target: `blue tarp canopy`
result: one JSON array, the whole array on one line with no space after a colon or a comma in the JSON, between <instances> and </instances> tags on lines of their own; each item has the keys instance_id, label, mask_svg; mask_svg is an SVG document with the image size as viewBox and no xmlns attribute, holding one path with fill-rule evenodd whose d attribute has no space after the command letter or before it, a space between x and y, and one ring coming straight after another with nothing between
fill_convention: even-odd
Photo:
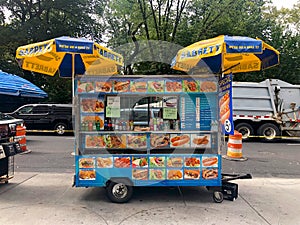
<instances>
[{"instance_id":1,"label":"blue tarp canopy","mask_svg":"<svg viewBox=\"0 0 300 225\"><path fill-rule=\"evenodd\" d=\"M38 87L27 80L15 75L7 73L0 71L0 94L7 95L17 96L26 97L40 98L44 98L48 97L47 93L42 90Z\"/></svg>"}]
</instances>

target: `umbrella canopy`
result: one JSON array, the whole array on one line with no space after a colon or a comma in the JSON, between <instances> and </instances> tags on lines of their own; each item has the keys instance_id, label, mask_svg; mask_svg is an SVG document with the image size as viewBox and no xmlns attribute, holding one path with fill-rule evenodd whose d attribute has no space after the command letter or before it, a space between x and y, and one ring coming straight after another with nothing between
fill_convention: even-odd
<instances>
[{"instance_id":1,"label":"umbrella canopy","mask_svg":"<svg viewBox=\"0 0 300 225\"><path fill-rule=\"evenodd\" d=\"M90 40L82 38L73 38L64 36L49 40L19 47L16 52L16 58L21 68L31 71L53 76L58 70L61 77L71 77L76 74L84 74L91 68L93 72L103 73L109 75L117 73L117 65L123 65L123 59L121 55L110 50Z\"/></svg>"},{"instance_id":2,"label":"umbrella canopy","mask_svg":"<svg viewBox=\"0 0 300 225\"><path fill-rule=\"evenodd\" d=\"M248 37L222 35L217 37L197 42L178 51L176 56L172 62L172 68L178 70L189 72L192 68L207 67L212 73L223 73L227 74L232 73L246 72L257 71L269 68L279 64L279 52L271 46L261 40Z\"/></svg>"},{"instance_id":3,"label":"umbrella canopy","mask_svg":"<svg viewBox=\"0 0 300 225\"><path fill-rule=\"evenodd\" d=\"M42 90L38 87L27 80L15 75L7 73L0 71L0 94L6 95L19 96L26 97L45 98L48 96L47 93Z\"/></svg>"}]
</instances>

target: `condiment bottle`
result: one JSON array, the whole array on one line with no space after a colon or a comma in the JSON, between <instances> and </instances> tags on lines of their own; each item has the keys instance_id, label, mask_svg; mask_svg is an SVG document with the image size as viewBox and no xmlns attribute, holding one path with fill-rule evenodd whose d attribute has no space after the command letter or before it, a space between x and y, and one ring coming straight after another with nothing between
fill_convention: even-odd
<instances>
[{"instance_id":1,"label":"condiment bottle","mask_svg":"<svg viewBox=\"0 0 300 225\"><path fill-rule=\"evenodd\" d=\"M88 126L88 130L91 131L93 130L93 125L92 121L89 121Z\"/></svg>"},{"instance_id":2,"label":"condiment bottle","mask_svg":"<svg viewBox=\"0 0 300 225\"><path fill-rule=\"evenodd\" d=\"M112 119L112 130L115 130L115 123L116 125L115 120L116 122L115 118L113 121Z\"/></svg>"},{"instance_id":3,"label":"condiment bottle","mask_svg":"<svg viewBox=\"0 0 300 225\"><path fill-rule=\"evenodd\" d=\"M134 129L133 124L134 124L132 120L130 120L130 130L132 131Z\"/></svg>"},{"instance_id":4,"label":"condiment bottle","mask_svg":"<svg viewBox=\"0 0 300 225\"><path fill-rule=\"evenodd\" d=\"M108 125L107 127L108 123L107 125L107 119L105 119L104 124L104 130L107 131L108 129Z\"/></svg>"},{"instance_id":5,"label":"condiment bottle","mask_svg":"<svg viewBox=\"0 0 300 225\"><path fill-rule=\"evenodd\" d=\"M108 121L108 131L112 131L113 130L112 127L112 120L110 118Z\"/></svg>"},{"instance_id":6,"label":"condiment bottle","mask_svg":"<svg viewBox=\"0 0 300 225\"><path fill-rule=\"evenodd\" d=\"M95 124L96 126L96 130L99 131L100 131L100 121L98 119Z\"/></svg>"},{"instance_id":7,"label":"condiment bottle","mask_svg":"<svg viewBox=\"0 0 300 225\"><path fill-rule=\"evenodd\" d=\"M119 130L119 120L117 118L115 121L115 130Z\"/></svg>"}]
</instances>

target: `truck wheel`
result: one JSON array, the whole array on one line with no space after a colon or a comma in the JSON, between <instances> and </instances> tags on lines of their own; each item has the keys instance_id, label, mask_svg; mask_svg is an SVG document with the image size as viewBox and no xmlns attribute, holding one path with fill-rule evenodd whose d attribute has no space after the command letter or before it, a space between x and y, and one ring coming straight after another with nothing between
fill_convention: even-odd
<instances>
[{"instance_id":1,"label":"truck wheel","mask_svg":"<svg viewBox=\"0 0 300 225\"><path fill-rule=\"evenodd\" d=\"M254 131L253 127L247 123L240 123L235 126L235 130L237 130L240 134L241 132L243 140L249 140L251 135L253 135Z\"/></svg>"},{"instance_id":2,"label":"truck wheel","mask_svg":"<svg viewBox=\"0 0 300 225\"><path fill-rule=\"evenodd\" d=\"M111 181L108 185L106 189L107 195L109 199L113 202L118 203L124 203L128 201L129 201L132 196L133 192L133 187L128 185L127 185L121 181L122 182L117 182Z\"/></svg>"},{"instance_id":3,"label":"truck wheel","mask_svg":"<svg viewBox=\"0 0 300 225\"><path fill-rule=\"evenodd\" d=\"M59 122L61 123L57 123L54 127L55 132L59 135L63 135L65 132L67 128L67 125L65 123Z\"/></svg>"},{"instance_id":4,"label":"truck wheel","mask_svg":"<svg viewBox=\"0 0 300 225\"><path fill-rule=\"evenodd\" d=\"M279 137L280 132L279 128L275 125L270 123L266 123L266 124L261 125L258 130L258 134L263 137L265 141L270 141L274 140L278 135Z\"/></svg>"}]
</instances>

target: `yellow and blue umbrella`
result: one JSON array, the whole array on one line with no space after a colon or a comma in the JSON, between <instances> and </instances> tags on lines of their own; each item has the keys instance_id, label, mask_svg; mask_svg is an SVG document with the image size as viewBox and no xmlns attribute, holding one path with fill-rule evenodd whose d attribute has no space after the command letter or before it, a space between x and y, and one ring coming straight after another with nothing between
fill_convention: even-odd
<instances>
[{"instance_id":1,"label":"yellow and blue umbrella","mask_svg":"<svg viewBox=\"0 0 300 225\"><path fill-rule=\"evenodd\" d=\"M178 51L178 52L172 62L172 68L180 71L188 72L196 68L207 67L211 73L225 73L223 74L246 72L257 71L269 68L279 64L279 52L271 46L259 39L254 39L249 37L221 35L217 37L197 42Z\"/></svg>"},{"instance_id":2,"label":"yellow and blue umbrella","mask_svg":"<svg viewBox=\"0 0 300 225\"><path fill-rule=\"evenodd\" d=\"M88 73L95 73L109 75L117 73L117 65L123 66L123 57L119 54L112 51L107 48L87 39L81 38L73 38L64 36L49 40L19 47L16 52L16 58L19 64L22 69L31 71L52 76L58 71L61 77L72 77L79 74L80 75Z\"/></svg>"}]
</instances>

